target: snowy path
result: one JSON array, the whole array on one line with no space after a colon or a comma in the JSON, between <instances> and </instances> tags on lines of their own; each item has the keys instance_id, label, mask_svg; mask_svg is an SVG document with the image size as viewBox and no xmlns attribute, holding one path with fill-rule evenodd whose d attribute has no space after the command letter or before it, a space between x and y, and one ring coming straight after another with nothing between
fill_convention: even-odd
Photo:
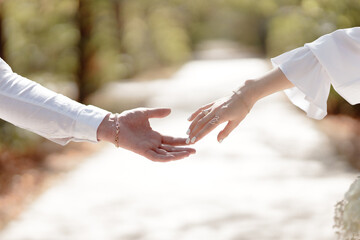
<instances>
[{"instance_id":1,"label":"snowy path","mask_svg":"<svg viewBox=\"0 0 360 240\"><path fill-rule=\"evenodd\" d=\"M335 239L332 228L333 207L347 189L357 174L349 170L333 152L325 136L316 129L315 123L288 103L286 98L280 93L259 102L237 130L221 144L216 143L215 132L196 145L198 154L188 159L167 164L153 163L124 150L118 150L111 146L107 146L91 157L58 184L44 194L17 220L11 223L0 235L0 240L190 240L328 240ZM167 119L153 121L153 127L163 132L183 136L188 126L186 119L191 111L197 107L231 91L240 81L260 74L268 69L267 61L259 59L239 59L241 60L201 61L188 63L170 80L143 84L117 85L118 89L126 89L127 94L151 92L150 106L171 106L174 113Z\"/></svg>"}]
</instances>

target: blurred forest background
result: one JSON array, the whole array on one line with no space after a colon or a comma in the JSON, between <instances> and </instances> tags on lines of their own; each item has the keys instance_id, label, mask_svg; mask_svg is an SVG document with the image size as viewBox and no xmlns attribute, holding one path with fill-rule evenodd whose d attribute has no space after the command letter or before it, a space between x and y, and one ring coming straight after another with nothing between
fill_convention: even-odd
<instances>
[{"instance_id":1,"label":"blurred forest background","mask_svg":"<svg viewBox=\"0 0 360 240\"><path fill-rule=\"evenodd\" d=\"M360 26L360 2L356 0L230 0L97 0L5 0L1 2L0 17L0 53L2 58L9 63L15 72L45 85L72 86L70 95L83 103L89 95L106 83L123 79L129 79L137 73L163 66L179 65L192 58L192 53L201 42L212 39L227 39L257 49L267 57L272 57L302 45L336 29L356 26ZM35 138L30 134L24 134L24 131L16 129L1 121L0 126L0 147L14 147L18 150L29 144L34 144L33 139L26 141L26 137ZM329 103L330 112L356 115L360 113L359 108L351 107L334 93Z\"/></svg>"},{"instance_id":2,"label":"blurred forest background","mask_svg":"<svg viewBox=\"0 0 360 240\"><path fill-rule=\"evenodd\" d=\"M103 85L112 81L129 81L138 74L148 70L169 66L178 66L193 58L193 53L202 42L215 39L229 40L256 50L266 57L273 57L284 52L300 46L336 29L360 26L360 0L197 0L40 0L2 0L0 4L0 55L17 73L51 88L59 90L82 102ZM13 161L14 156L37 156L37 149L42 139L2 121L0 125L0 188L0 195L6 191L6 184L16 175L36 164L27 159L18 162ZM333 114L347 114L353 117L360 117L360 107L347 105L333 90L329 102L329 112ZM34 161L39 161L40 157L36 157Z\"/></svg>"}]
</instances>

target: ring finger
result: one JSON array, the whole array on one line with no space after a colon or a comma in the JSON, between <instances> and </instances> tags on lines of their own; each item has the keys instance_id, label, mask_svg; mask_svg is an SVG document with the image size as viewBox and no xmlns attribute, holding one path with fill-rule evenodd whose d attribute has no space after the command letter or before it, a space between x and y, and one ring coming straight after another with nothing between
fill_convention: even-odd
<instances>
[{"instance_id":1,"label":"ring finger","mask_svg":"<svg viewBox=\"0 0 360 240\"><path fill-rule=\"evenodd\" d=\"M219 116L216 116L212 119L201 128L194 137L195 137L195 141L198 141L204 137L213 130L217 127L218 127L220 123L217 117Z\"/></svg>"},{"instance_id":2,"label":"ring finger","mask_svg":"<svg viewBox=\"0 0 360 240\"><path fill-rule=\"evenodd\" d=\"M198 114L192 122L187 132L188 135L192 134L193 130L193 129L200 120L208 115L211 111L211 109L206 109L204 110Z\"/></svg>"},{"instance_id":3,"label":"ring finger","mask_svg":"<svg viewBox=\"0 0 360 240\"><path fill-rule=\"evenodd\" d=\"M220 123L220 117L221 116L210 113L212 114L209 114L200 120L198 122L194 127L190 135L191 142L193 143L197 140L197 136L200 131L207 125L211 125L215 127L214 128Z\"/></svg>"}]
</instances>

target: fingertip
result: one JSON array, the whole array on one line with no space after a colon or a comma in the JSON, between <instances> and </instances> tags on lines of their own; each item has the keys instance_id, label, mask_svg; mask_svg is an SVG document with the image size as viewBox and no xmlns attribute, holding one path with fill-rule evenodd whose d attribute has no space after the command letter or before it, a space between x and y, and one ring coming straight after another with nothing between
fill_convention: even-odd
<instances>
[{"instance_id":1,"label":"fingertip","mask_svg":"<svg viewBox=\"0 0 360 240\"><path fill-rule=\"evenodd\" d=\"M171 109L169 108L155 108L153 109L148 109L146 113L149 118L162 118L166 117L171 113Z\"/></svg>"},{"instance_id":2,"label":"fingertip","mask_svg":"<svg viewBox=\"0 0 360 240\"><path fill-rule=\"evenodd\" d=\"M169 108L161 108L163 111L165 116L168 116L171 112L172 110Z\"/></svg>"},{"instance_id":3,"label":"fingertip","mask_svg":"<svg viewBox=\"0 0 360 240\"><path fill-rule=\"evenodd\" d=\"M188 121L192 121L194 118L194 114L191 115L191 116L187 118Z\"/></svg>"},{"instance_id":4,"label":"fingertip","mask_svg":"<svg viewBox=\"0 0 360 240\"><path fill-rule=\"evenodd\" d=\"M219 143L223 143L221 142L223 141L225 137L223 133L223 131L222 131L218 134L217 139L217 140Z\"/></svg>"},{"instance_id":5,"label":"fingertip","mask_svg":"<svg viewBox=\"0 0 360 240\"><path fill-rule=\"evenodd\" d=\"M219 134L217 140L218 138L218 142L221 143L228 137L230 133L227 134L223 133L221 134Z\"/></svg>"},{"instance_id":6,"label":"fingertip","mask_svg":"<svg viewBox=\"0 0 360 240\"><path fill-rule=\"evenodd\" d=\"M199 109L197 110L191 114L189 118L186 120L190 121L193 121L199 113L201 109Z\"/></svg>"},{"instance_id":7,"label":"fingertip","mask_svg":"<svg viewBox=\"0 0 360 240\"><path fill-rule=\"evenodd\" d=\"M196 153L196 150L192 148L187 148L183 150L188 153L190 155Z\"/></svg>"}]
</instances>

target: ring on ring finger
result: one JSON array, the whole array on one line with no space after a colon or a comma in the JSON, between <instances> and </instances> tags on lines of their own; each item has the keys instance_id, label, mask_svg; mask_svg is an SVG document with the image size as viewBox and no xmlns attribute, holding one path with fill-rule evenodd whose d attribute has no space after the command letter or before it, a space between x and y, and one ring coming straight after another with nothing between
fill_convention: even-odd
<instances>
[{"instance_id":1,"label":"ring on ring finger","mask_svg":"<svg viewBox=\"0 0 360 240\"><path fill-rule=\"evenodd\" d=\"M209 123L213 125L218 123L219 121L219 116L217 115L215 115L214 118L211 119Z\"/></svg>"},{"instance_id":2,"label":"ring on ring finger","mask_svg":"<svg viewBox=\"0 0 360 240\"><path fill-rule=\"evenodd\" d=\"M203 110L202 113L205 117L210 111L210 109L205 109L207 110Z\"/></svg>"}]
</instances>

